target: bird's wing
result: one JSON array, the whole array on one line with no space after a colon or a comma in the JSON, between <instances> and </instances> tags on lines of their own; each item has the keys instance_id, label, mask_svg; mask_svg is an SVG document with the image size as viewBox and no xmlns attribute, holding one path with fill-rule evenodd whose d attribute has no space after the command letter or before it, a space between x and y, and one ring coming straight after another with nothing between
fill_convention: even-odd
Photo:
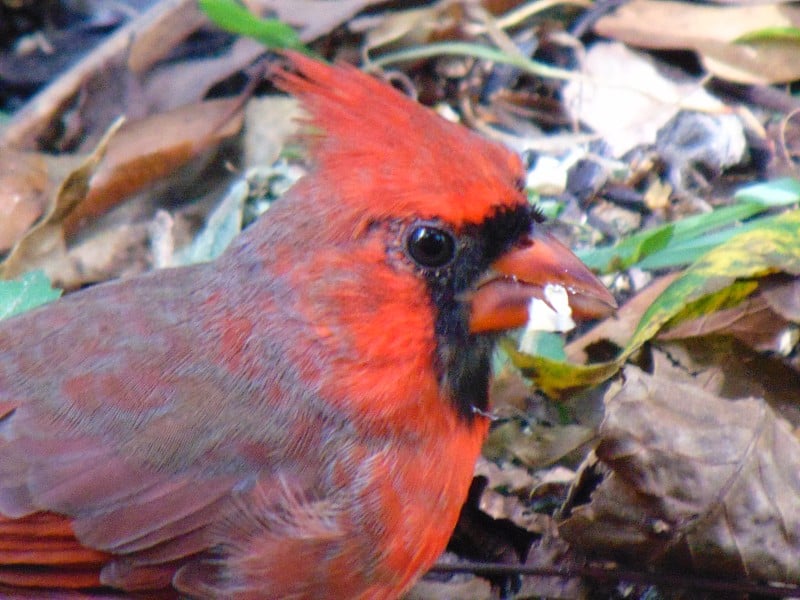
<instances>
[{"instance_id":1,"label":"bird's wing","mask_svg":"<svg viewBox=\"0 0 800 600\"><path fill-rule=\"evenodd\" d=\"M24 588L30 587L70 589L99 587L99 571L109 558L108 554L85 548L78 543L74 536L70 523L64 517L45 513L36 513L20 519L0 518L0 582ZM0 584L0 593L5 591ZM7 598L7 594L3 592L2 597ZM38 568L32 569L33 564Z\"/></svg>"},{"instance_id":2,"label":"bird's wing","mask_svg":"<svg viewBox=\"0 0 800 600\"><path fill-rule=\"evenodd\" d=\"M49 524L47 513L66 516L81 546L122 557L105 566L103 581L130 588L167 586L176 568L187 557L208 549L212 543L211 527L236 513L231 490L248 488L260 476L266 481L292 471L292 460L305 455L309 480L314 480L314 439L325 432L297 435L304 418L290 396L295 386L292 369L278 364L270 376L270 360L280 361L288 341L260 330L233 308L239 300L225 301L203 267L157 272L135 281L102 286L65 298L55 310L36 311L0 325L0 515L14 519L31 519L28 539L39 536ZM65 553L73 552L77 566L86 558L91 566L103 559L101 553L82 553L67 537L62 539ZM269 298L260 298L259 315L270 310ZM260 369L251 369L255 360L263 362ZM30 564L42 564L32 556Z\"/></svg>"}]
</instances>

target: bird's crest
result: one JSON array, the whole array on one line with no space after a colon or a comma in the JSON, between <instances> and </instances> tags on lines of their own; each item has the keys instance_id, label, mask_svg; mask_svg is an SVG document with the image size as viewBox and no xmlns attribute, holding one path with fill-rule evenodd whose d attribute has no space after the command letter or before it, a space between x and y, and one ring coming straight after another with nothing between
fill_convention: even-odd
<instances>
[{"instance_id":1,"label":"bird's crest","mask_svg":"<svg viewBox=\"0 0 800 600\"><path fill-rule=\"evenodd\" d=\"M519 158L508 150L442 118L386 84L346 64L332 66L293 52L287 52L286 56L294 70L276 69L274 80L279 88L297 97L308 114L311 131L307 135L314 168L312 175L318 189L336 190L337 197L328 199L368 211L376 218L389 218L413 214L423 217L440 218L455 225L480 222L500 207L517 205L525 201L519 184L524 174Z\"/></svg>"}]
</instances>

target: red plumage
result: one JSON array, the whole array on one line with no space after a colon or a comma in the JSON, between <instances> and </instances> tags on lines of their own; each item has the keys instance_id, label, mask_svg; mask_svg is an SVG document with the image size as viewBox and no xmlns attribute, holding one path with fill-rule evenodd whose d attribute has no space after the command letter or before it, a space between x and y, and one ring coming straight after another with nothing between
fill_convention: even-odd
<instances>
[{"instance_id":1,"label":"red plumage","mask_svg":"<svg viewBox=\"0 0 800 600\"><path fill-rule=\"evenodd\" d=\"M277 85L299 98L309 114L312 171L213 263L159 272L78 292L43 308L0 323L0 588L10 597L53 590L105 588L201 598L397 598L435 561L447 542L466 494L488 421L471 409L484 408L489 355L495 330L523 323L527 297L511 299L501 323L493 320L494 310L469 301L477 285L492 287L491 264L510 253L520 256L550 245L527 233L535 219L519 186L523 171L515 155L441 118L351 67L333 67L290 53L296 73L277 71ZM614 303L567 251L559 248L555 276L574 296ZM500 272L493 277L522 287L526 275ZM533 257L530 274L547 281Z\"/></svg>"}]
</instances>

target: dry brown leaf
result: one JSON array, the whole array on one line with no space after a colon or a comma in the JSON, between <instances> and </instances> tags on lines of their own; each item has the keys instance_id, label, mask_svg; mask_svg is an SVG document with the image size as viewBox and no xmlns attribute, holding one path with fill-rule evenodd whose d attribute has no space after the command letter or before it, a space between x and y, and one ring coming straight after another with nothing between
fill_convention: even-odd
<instances>
[{"instance_id":1,"label":"dry brown leaf","mask_svg":"<svg viewBox=\"0 0 800 600\"><path fill-rule=\"evenodd\" d=\"M59 183L67 173L75 169L80 163L80 157L55 157L43 154L16 151L9 148L0 148L0 252L6 251L21 239L30 226L44 213Z\"/></svg>"},{"instance_id":2,"label":"dry brown leaf","mask_svg":"<svg viewBox=\"0 0 800 600\"><path fill-rule=\"evenodd\" d=\"M673 340L705 336L713 334L732 336L757 351L785 356L791 353L797 344L798 330L797 323L788 320L784 315L793 315L800 295L800 281L792 277L779 275L766 278L759 282L759 290L734 307L717 311L679 324L668 330L659 334L658 340Z\"/></svg>"},{"instance_id":3,"label":"dry brown leaf","mask_svg":"<svg viewBox=\"0 0 800 600\"><path fill-rule=\"evenodd\" d=\"M779 315L785 319L796 323L800 323L800 279L796 277L792 277L778 282L774 285L764 285L760 291L768 305Z\"/></svg>"},{"instance_id":4,"label":"dry brown leaf","mask_svg":"<svg viewBox=\"0 0 800 600\"><path fill-rule=\"evenodd\" d=\"M731 336L706 336L699 338L690 338L661 344L652 352L653 372L660 377L676 378L679 370L695 385L712 394L731 399L750 396L764 398L774 410L796 427L800 427L800 405L797 401L797 392L800 387L800 374L797 368L776 357L755 351Z\"/></svg>"},{"instance_id":5,"label":"dry brown leaf","mask_svg":"<svg viewBox=\"0 0 800 600\"><path fill-rule=\"evenodd\" d=\"M85 197L88 192L90 179L96 170L108 146L109 140L119 128L121 124L121 120L112 127L93 153L84 160L81 165L66 177L59 188L54 202L43 219L32 228L23 239L19 241L0 266L0 279L10 279L35 268L43 268L47 261L65 254L66 248L62 226L63 221ZM45 269L52 282L54 274Z\"/></svg>"},{"instance_id":6,"label":"dry brown leaf","mask_svg":"<svg viewBox=\"0 0 800 600\"><path fill-rule=\"evenodd\" d=\"M35 153L26 153L0 148L0 251L4 251L11 247L42 213L50 193L52 184L47 177L47 167L44 157Z\"/></svg>"},{"instance_id":7,"label":"dry brown leaf","mask_svg":"<svg viewBox=\"0 0 800 600\"><path fill-rule=\"evenodd\" d=\"M153 268L151 228L149 222L138 223L120 223L108 226L74 245L70 245L65 254L56 257L44 265L46 274L62 289L74 289L87 284L138 275Z\"/></svg>"},{"instance_id":8,"label":"dry brown leaf","mask_svg":"<svg viewBox=\"0 0 800 600\"><path fill-rule=\"evenodd\" d=\"M21 110L17 111L0 136L0 143L22 149L34 149L39 138L46 134L51 124L90 79L109 64L121 64L125 55L131 71L140 73L147 69L155 60L166 55L178 40L187 35L207 19L198 12L196 0L163 0L155 3L153 7L110 35L104 42L28 102ZM112 86L109 91L116 91Z\"/></svg>"},{"instance_id":9,"label":"dry brown leaf","mask_svg":"<svg viewBox=\"0 0 800 600\"><path fill-rule=\"evenodd\" d=\"M308 42L330 32L350 19L365 8L375 4L381 4L382 0L337 0L333 3L329 0L247 0L243 3L254 13L275 18L296 28L301 41Z\"/></svg>"},{"instance_id":10,"label":"dry brown leaf","mask_svg":"<svg viewBox=\"0 0 800 600\"><path fill-rule=\"evenodd\" d=\"M543 598L563 600L576 600L603 596L590 594L590 584L576 575L572 577L562 576L542 576L523 576L521 587L517 593L516 598ZM580 559L576 559L575 554L568 544L555 533L547 533L532 545L524 567L531 568L558 570L566 573L577 572L576 566L581 564Z\"/></svg>"},{"instance_id":11,"label":"dry brown leaf","mask_svg":"<svg viewBox=\"0 0 800 600\"><path fill-rule=\"evenodd\" d=\"M594 490L581 489L574 497L584 497L591 491L590 502L570 507L558 529L565 538L583 551L648 567L679 568L709 575L798 583L800 574L800 444L786 421L778 417L764 401L753 398L735 401L719 398L696 387L651 376L629 366L625 371L625 383L607 394L606 417L600 429L601 441L595 453L608 472Z\"/></svg>"},{"instance_id":12,"label":"dry brown leaf","mask_svg":"<svg viewBox=\"0 0 800 600\"><path fill-rule=\"evenodd\" d=\"M229 49L211 57L165 63L154 68L147 75L143 86L147 114L172 110L198 101L206 96L213 86L244 69L266 51L263 45L251 38L238 38Z\"/></svg>"},{"instance_id":13,"label":"dry brown leaf","mask_svg":"<svg viewBox=\"0 0 800 600\"><path fill-rule=\"evenodd\" d=\"M244 129L242 139L244 168L269 165L273 164L279 157L287 142L296 132L298 128L298 117L302 114L296 100L292 98L276 96L269 96L260 98L253 98L248 102L245 112Z\"/></svg>"},{"instance_id":14,"label":"dry brown leaf","mask_svg":"<svg viewBox=\"0 0 800 600\"><path fill-rule=\"evenodd\" d=\"M475 475L486 480L486 486L480 497L479 509L495 520L506 519L519 528L535 534L555 533L555 525L550 515L531 510L531 503L552 504L556 498L561 497L576 474L565 467L556 466L544 471L537 471L535 477L529 469L515 466L507 462L498 464L480 457L476 465Z\"/></svg>"},{"instance_id":15,"label":"dry brown leaf","mask_svg":"<svg viewBox=\"0 0 800 600\"><path fill-rule=\"evenodd\" d=\"M192 159L239 131L242 124L242 98L203 101L124 125L109 143L105 156L91 178L89 191L84 199L73 207L69 214L64 215L64 229L68 236L75 232L83 219L96 216L106 211L112 206L173 173Z\"/></svg>"},{"instance_id":16,"label":"dry brown leaf","mask_svg":"<svg viewBox=\"0 0 800 600\"><path fill-rule=\"evenodd\" d=\"M401 47L425 43L445 36L455 28L463 15L463 9L456 0L440 0L429 7L416 7L398 11L388 11L355 19L349 25L351 31L365 33L363 52L366 59L372 50L389 46L394 47Z\"/></svg>"},{"instance_id":17,"label":"dry brown leaf","mask_svg":"<svg viewBox=\"0 0 800 600\"><path fill-rule=\"evenodd\" d=\"M747 34L773 28L795 28L800 26L800 8L793 5L768 4L733 6L713 6L682 2L655 0L633 0L598 21L594 27L597 33L635 46L654 49L691 49L698 52L704 65L712 74L738 83L755 84L767 84L792 81L800 78L800 64L797 44L786 40L734 43L737 39Z\"/></svg>"},{"instance_id":18,"label":"dry brown leaf","mask_svg":"<svg viewBox=\"0 0 800 600\"><path fill-rule=\"evenodd\" d=\"M781 406L796 405L796 390L782 393L774 400L776 388L785 387L788 373L775 380L774 370L786 366L800 373L800 357L796 354L800 337L800 279L787 273L764 277L757 281L758 289L742 302L730 308L716 311L679 324L659 334L658 341L663 342L698 339L696 344L681 344L674 360L687 360L686 352L690 353L689 363L696 363L698 350L712 349L710 353L702 352L712 367L728 374L725 379L729 382L743 378L762 387L754 390L751 384L749 394L763 396L775 406L777 400ZM739 347L732 348L716 336L727 336L738 341ZM685 368L697 373L697 365L685 363Z\"/></svg>"},{"instance_id":19,"label":"dry brown leaf","mask_svg":"<svg viewBox=\"0 0 800 600\"><path fill-rule=\"evenodd\" d=\"M159 0L151 9L130 23L130 30L127 34L129 39L126 51L126 64L135 75L144 73L161 60L168 57L177 45L201 27L209 23L208 18L200 11L196 1L190 0Z\"/></svg>"},{"instance_id":20,"label":"dry brown leaf","mask_svg":"<svg viewBox=\"0 0 800 600\"><path fill-rule=\"evenodd\" d=\"M681 80L660 73L653 58L639 51L635 51L618 42L597 42L590 47L581 61L581 71L585 77L573 79L567 82L562 92L565 107L572 119L582 122L609 144L614 157L621 157L637 146L654 144L660 130L673 120L680 110L687 107L717 112L725 110L723 104L704 90L698 80L686 77Z\"/></svg>"},{"instance_id":21,"label":"dry brown leaf","mask_svg":"<svg viewBox=\"0 0 800 600\"><path fill-rule=\"evenodd\" d=\"M71 236L87 218L96 216L128 197L172 174L180 167L238 131L242 124L242 98L202 102L124 125L109 139L110 132L91 156L75 169L76 157L61 160L71 161L72 171L65 177L57 193L51 193L45 217L22 238L0 268L0 277L9 278L35 268L41 268L61 287L71 288L87 282L102 280L107 276L139 272L143 268L141 252L146 246L147 232L145 227L115 227L91 240L85 240L68 253L67 244ZM123 264L127 258L131 264Z\"/></svg>"},{"instance_id":22,"label":"dry brown leaf","mask_svg":"<svg viewBox=\"0 0 800 600\"><path fill-rule=\"evenodd\" d=\"M511 420L493 428L483 448L483 455L492 460L516 460L529 467L536 468L552 464L590 441L594 436L593 429L578 424L556 425L545 425L534 423L525 423L518 420Z\"/></svg>"},{"instance_id":23,"label":"dry brown leaf","mask_svg":"<svg viewBox=\"0 0 800 600\"><path fill-rule=\"evenodd\" d=\"M475 475L485 476L488 482L487 489L494 489L501 488L513 494L519 493L528 494L537 482L528 469L508 464L504 464L501 466L494 462L487 460L481 456L476 463ZM485 511L495 518L504 518L509 516L503 513L496 513L492 511Z\"/></svg>"},{"instance_id":24,"label":"dry brown leaf","mask_svg":"<svg viewBox=\"0 0 800 600\"><path fill-rule=\"evenodd\" d=\"M566 355L571 362L583 364L588 361L587 348L592 345L608 340L620 348L624 347L631 338L638 324L645 312L659 295L681 274L673 273L656 279L622 306L613 317L603 320L585 334L568 344L565 349Z\"/></svg>"}]
</instances>

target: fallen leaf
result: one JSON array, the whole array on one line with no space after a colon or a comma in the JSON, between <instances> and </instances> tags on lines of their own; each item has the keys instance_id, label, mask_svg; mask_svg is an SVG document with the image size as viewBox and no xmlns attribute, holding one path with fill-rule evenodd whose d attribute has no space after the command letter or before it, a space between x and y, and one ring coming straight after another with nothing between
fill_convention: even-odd
<instances>
[{"instance_id":1,"label":"fallen leaf","mask_svg":"<svg viewBox=\"0 0 800 600\"><path fill-rule=\"evenodd\" d=\"M126 63L134 73L142 73L157 60L167 55L174 47L176 40L182 39L208 20L197 11L196 0L162 0L116 31L75 65L54 81L16 113L0 135L0 143L20 149L32 149L37 147L37 140L48 135L52 124L66 109L91 77L103 69L105 65ZM116 93L114 86L108 88L109 92Z\"/></svg>"},{"instance_id":2,"label":"fallen leaf","mask_svg":"<svg viewBox=\"0 0 800 600\"><path fill-rule=\"evenodd\" d=\"M593 439L595 430L578 424L554 425L546 425L534 423L526 423L519 420L511 420L493 428L484 446L483 453L489 460L514 460L530 468L543 467L554 463Z\"/></svg>"},{"instance_id":3,"label":"fallen leaf","mask_svg":"<svg viewBox=\"0 0 800 600\"><path fill-rule=\"evenodd\" d=\"M785 28L797 28L800 24L800 8L794 5L770 3L733 6L720 6L659 0L634 0L624 4L612 13L600 18L594 28L596 33L638 47L667 50L686 49L695 50L710 73L724 79L745 84L768 84L793 81L800 78L800 63L796 59L799 47L797 40L778 39L762 36L746 36L757 32Z\"/></svg>"},{"instance_id":4,"label":"fallen leaf","mask_svg":"<svg viewBox=\"0 0 800 600\"><path fill-rule=\"evenodd\" d=\"M653 374L658 377L689 383L721 398L733 399L751 396L762 398L780 415L796 427L800 427L800 405L797 401L797 391L800 387L800 372L775 356L757 352L740 341L730 336L711 335L702 337L662 342L652 351L651 356Z\"/></svg>"},{"instance_id":5,"label":"fallen leaf","mask_svg":"<svg viewBox=\"0 0 800 600\"><path fill-rule=\"evenodd\" d=\"M155 3L151 9L141 14L122 32L115 32L114 37L121 34L128 38L125 50L126 64L134 74L143 74L158 62L168 57L178 43L185 39L201 27L208 24L208 19L198 9L196 0L163 0Z\"/></svg>"},{"instance_id":6,"label":"fallen leaf","mask_svg":"<svg viewBox=\"0 0 800 600\"><path fill-rule=\"evenodd\" d=\"M434 40L441 39L454 29L462 18L463 9L455 0L440 0L430 6L409 8L405 10L387 11L380 14L365 16L353 20L348 26L352 31L365 34L363 53L365 62L369 62L369 55L372 50L385 47L399 48L422 44Z\"/></svg>"},{"instance_id":7,"label":"fallen leaf","mask_svg":"<svg viewBox=\"0 0 800 600\"><path fill-rule=\"evenodd\" d=\"M800 281L796 278L789 278L791 279L780 281L775 281L773 285L766 285L761 287L760 291L769 307L783 318L796 323L800 323Z\"/></svg>"},{"instance_id":8,"label":"fallen leaf","mask_svg":"<svg viewBox=\"0 0 800 600\"><path fill-rule=\"evenodd\" d=\"M305 42L310 41L337 28L367 7L381 3L381 0L337 0L333 2L326 0L294 0L290 2L283 0L247 0L245 3L251 11L262 16L269 16L291 25L297 29L300 39Z\"/></svg>"},{"instance_id":9,"label":"fallen leaf","mask_svg":"<svg viewBox=\"0 0 800 600\"><path fill-rule=\"evenodd\" d=\"M69 163L73 169L78 163L78 159L72 158L66 160L38 153L17 151L9 148L0 148L0 252L6 251L19 241L32 224L44 213L64 173L65 163Z\"/></svg>"},{"instance_id":10,"label":"fallen leaf","mask_svg":"<svg viewBox=\"0 0 800 600\"><path fill-rule=\"evenodd\" d=\"M659 340L672 340L705 336L713 334L732 336L755 350L762 352L769 352L785 356L793 351L797 343L797 324L800 320L797 310L797 304L800 297L800 281L797 277L783 276L773 276L745 284L745 288L754 288L755 292L748 291L747 297L730 308L711 311L703 310L696 318L687 320L658 334ZM786 318L787 312L791 318Z\"/></svg>"},{"instance_id":11,"label":"fallen leaf","mask_svg":"<svg viewBox=\"0 0 800 600\"><path fill-rule=\"evenodd\" d=\"M264 166L272 165L279 157L290 139L297 131L298 119L302 113L296 100L292 98L275 96L249 99L245 111L245 117L243 131L243 163L245 167Z\"/></svg>"},{"instance_id":12,"label":"fallen leaf","mask_svg":"<svg viewBox=\"0 0 800 600\"><path fill-rule=\"evenodd\" d=\"M548 598L564 600L574 600L595 597L597 590L592 588L592 582L588 582L577 575L579 566L583 563L582 557L576 555L573 549L555 532L548 532L532 545L525 563L525 568L536 568L553 571L559 571L566 574L558 576L523 576L520 588L514 597L521 598ZM569 576L571 572L576 574Z\"/></svg>"},{"instance_id":13,"label":"fallen leaf","mask_svg":"<svg viewBox=\"0 0 800 600\"><path fill-rule=\"evenodd\" d=\"M628 366L624 384L609 391L596 454L607 472L599 483L573 496L589 500L566 507L564 520L559 524L559 533L573 545L594 555L648 567L675 568L710 575L794 583L800 583L800 480L796 475L800 461L800 444L786 421L778 417L763 400L753 398L733 401L717 397L694 386L654 377Z\"/></svg>"},{"instance_id":14,"label":"fallen leaf","mask_svg":"<svg viewBox=\"0 0 800 600\"><path fill-rule=\"evenodd\" d=\"M238 38L230 48L211 57L159 64L147 73L144 84L145 110L146 114L170 111L185 105L193 104L206 97L209 90L219 83L243 70L265 52L265 48L254 40L247 38Z\"/></svg>"},{"instance_id":15,"label":"fallen leaf","mask_svg":"<svg viewBox=\"0 0 800 600\"><path fill-rule=\"evenodd\" d=\"M615 315L599 323L583 335L566 345L565 350L568 359L574 363L585 363L588 359L587 348L594 344L609 341L622 349L632 335L646 310L661 293L681 274L673 273L656 279L645 288L630 299L619 309Z\"/></svg>"},{"instance_id":16,"label":"fallen leaf","mask_svg":"<svg viewBox=\"0 0 800 600\"><path fill-rule=\"evenodd\" d=\"M0 320L29 310L56 299L61 296L61 290L52 287L44 273L40 271L34 271L24 275L20 280L0 281Z\"/></svg>"},{"instance_id":17,"label":"fallen leaf","mask_svg":"<svg viewBox=\"0 0 800 600\"><path fill-rule=\"evenodd\" d=\"M17 243L11 252L0 265L0 279L12 279L27 271L41 268L47 272L46 263L54 257L63 256L66 251L66 247L62 225L63 221L87 195L89 188L89 182L101 161L110 140L121 124L121 120L112 127L92 154L61 183L54 202L43 219L27 232L25 237ZM48 273L54 281L53 273Z\"/></svg>"},{"instance_id":18,"label":"fallen leaf","mask_svg":"<svg viewBox=\"0 0 800 600\"><path fill-rule=\"evenodd\" d=\"M737 280L752 279L778 272L783 272L795 275L800 274L800 246L796 243L800 233L800 211L794 210L761 220L759 226L736 236L706 254L696 262L678 279L669 286L647 311L628 345L628 349L636 348L651 338L667 323L674 324L724 305L731 294L746 293L746 287L752 291L756 288L743 281L737 284ZM731 289L735 284L740 287Z\"/></svg>"},{"instance_id":19,"label":"fallen leaf","mask_svg":"<svg viewBox=\"0 0 800 600\"><path fill-rule=\"evenodd\" d=\"M123 125L117 134L110 140L104 157L92 175L87 195L63 217L63 226L67 236L73 235L79 228L83 220L98 216L114 205L170 175L196 157L238 132L242 124L242 98L204 101Z\"/></svg>"},{"instance_id":20,"label":"fallen leaf","mask_svg":"<svg viewBox=\"0 0 800 600\"><path fill-rule=\"evenodd\" d=\"M521 353L517 349L515 344L507 339L503 339L500 346L508 355L515 366L527 377L532 380L539 389L552 398L565 398L580 390L596 386L609 379L619 371L622 361L618 360L586 365L574 364Z\"/></svg>"}]
</instances>

